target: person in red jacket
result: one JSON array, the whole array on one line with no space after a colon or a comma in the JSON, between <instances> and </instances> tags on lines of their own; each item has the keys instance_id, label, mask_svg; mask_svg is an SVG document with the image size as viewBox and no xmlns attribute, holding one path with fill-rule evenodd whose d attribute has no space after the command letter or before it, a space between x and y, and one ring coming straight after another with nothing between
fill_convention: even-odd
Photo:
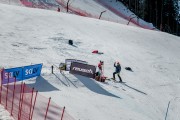
<instances>
[{"instance_id":1,"label":"person in red jacket","mask_svg":"<svg viewBox=\"0 0 180 120\"><path fill-rule=\"evenodd\" d=\"M100 61L98 65L98 68L96 74L96 78L94 78L98 81L101 81L102 72L104 71L102 71L103 61Z\"/></svg>"}]
</instances>

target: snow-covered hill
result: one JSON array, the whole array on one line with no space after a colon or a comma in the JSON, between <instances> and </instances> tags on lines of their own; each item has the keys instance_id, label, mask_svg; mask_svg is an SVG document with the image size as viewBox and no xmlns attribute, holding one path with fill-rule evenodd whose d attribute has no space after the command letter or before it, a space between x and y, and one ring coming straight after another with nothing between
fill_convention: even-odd
<instances>
[{"instance_id":1,"label":"snow-covered hill","mask_svg":"<svg viewBox=\"0 0 180 120\"><path fill-rule=\"evenodd\" d=\"M161 32L141 29L136 27L119 24L73 15L52 11L22 7L0 4L0 14L1 18L0 23L1 28L0 31L0 67L8 68L22 66L37 63L43 63L42 75L44 82L38 78L26 82L30 86L35 86L35 89L39 90L41 94L47 97L52 97L52 100L61 106L65 106L68 113L78 120L132 120L161 120L167 118L167 120L178 120L180 116L178 113L180 109L180 61L179 63L180 55L180 38L178 37ZM114 70L113 63L116 61L120 61L122 68L121 76L126 85L124 85L110 81L106 81L104 84L81 76L69 74L68 72L65 73L67 76L73 83L68 86L64 86L55 76L51 74L51 65L54 64L56 65L68 58L78 59L87 61L89 64L96 65L101 59L105 63L104 68L106 76L111 77ZM90 53L95 49L103 52L105 54L99 55ZM68 45L68 41L69 39L73 40L76 47ZM131 67L134 72L130 72L123 69L128 66ZM55 72L60 78L59 70ZM57 89L48 89L48 87L53 87ZM61 78L66 82L66 79Z\"/></svg>"},{"instance_id":2,"label":"snow-covered hill","mask_svg":"<svg viewBox=\"0 0 180 120\"><path fill-rule=\"evenodd\" d=\"M142 28L155 30L155 27L150 23L146 22L138 17L121 3L121 2L114 0L95 0L91 1L87 0L70 0L69 3L69 13L78 15L83 16L109 21L132 26L138 26ZM67 12L67 7L68 0L20 0L4 0L0 1L2 3L25 6L35 8L45 9L58 11L56 10L59 8L61 12Z\"/></svg>"},{"instance_id":3,"label":"snow-covered hill","mask_svg":"<svg viewBox=\"0 0 180 120\"><path fill-rule=\"evenodd\" d=\"M97 1L81 0L72 0L74 1L70 1L70 9L73 10L78 11L83 13L87 13L89 17L93 17L98 19L99 16L102 11L106 11L103 15L102 13L101 19L105 20L110 21L116 22L122 24L128 24L128 20L125 19L117 15L111 11L109 10L105 7L97 3ZM27 6L31 7L36 8L42 8L50 10L54 10L56 11L59 6L61 10L61 12L66 12L66 8L65 8L58 3L63 3L65 6L67 3L67 1L65 0L35 0L27 2L29 0L22 0L22 2L19 1L21 0L0 0L0 3L8 4L12 5L23 6ZM132 26L137 26L130 22L129 25ZM32 7L31 5L29 6L29 2L32 2ZM70 13L73 13L71 10ZM59 2L60 1L62 2Z\"/></svg>"}]
</instances>

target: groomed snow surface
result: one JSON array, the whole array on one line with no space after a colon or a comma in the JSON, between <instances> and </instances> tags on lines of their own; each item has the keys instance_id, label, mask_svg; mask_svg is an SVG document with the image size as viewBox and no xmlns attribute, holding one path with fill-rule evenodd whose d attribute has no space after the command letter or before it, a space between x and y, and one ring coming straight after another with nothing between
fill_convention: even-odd
<instances>
[{"instance_id":1,"label":"groomed snow surface","mask_svg":"<svg viewBox=\"0 0 180 120\"><path fill-rule=\"evenodd\" d=\"M179 120L180 116L180 61L180 38L166 33L156 31L146 30L140 28L89 18L46 10L29 8L24 7L0 4L0 14L1 18L0 23L1 28L0 31L0 63L0 67L10 68L39 63L43 63L42 76L25 82L30 86L34 86L40 93L48 98L51 97L54 102L61 106L66 106L66 111L77 120L160 120L164 119L169 120ZM61 81L51 74L51 65L54 64L58 66L60 62L64 62L68 58L84 60L93 65L97 65L100 59L104 61L104 72L106 76L111 77L114 70L113 65L115 61L119 61L122 67L121 76L126 83L125 85L108 81L101 83L91 79L77 75L73 75L65 72L66 76L70 79L72 83L65 80L56 69L55 74L63 80L68 86L63 85ZM96 49L97 49L105 54L100 55L92 54L91 52ZM68 40L74 40L74 46L68 45ZM132 67L133 73L124 69L126 67ZM1 111L0 116L4 115Z\"/></svg>"}]
</instances>

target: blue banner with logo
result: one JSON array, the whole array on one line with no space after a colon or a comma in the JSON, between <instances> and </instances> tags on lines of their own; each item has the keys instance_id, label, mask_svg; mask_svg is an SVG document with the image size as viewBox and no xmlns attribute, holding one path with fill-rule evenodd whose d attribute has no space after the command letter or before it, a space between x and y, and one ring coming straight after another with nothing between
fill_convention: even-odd
<instances>
[{"instance_id":1,"label":"blue banner with logo","mask_svg":"<svg viewBox=\"0 0 180 120\"><path fill-rule=\"evenodd\" d=\"M34 65L33 65L21 67L14 68L4 69L3 72L2 76L3 76L2 84L4 84L8 83L8 79L9 79L9 83L13 82L15 81L15 77L17 81L21 81L27 79L38 76L40 76L42 67L42 64L36 64Z\"/></svg>"},{"instance_id":2,"label":"blue banner with logo","mask_svg":"<svg viewBox=\"0 0 180 120\"><path fill-rule=\"evenodd\" d=\"M23 68L23 79L28 79L33 77L40 76L42 67L42 64L35 64L37 65L25 66Z\"/></svg>"},{"instance_id":3,"label":"blue banner with logo","mask_svg":"<svg viewBox=\"0 0 180 120\"><path fill-rule=\"evenodd\" d=\"M9 78L9 82L14 82L16 77L17 82L19 80L23 80L23 71L22 67L19 67L15 68L5 69L3 72L3 82L2 83L4 84L8 82L8 78Z\"/></svg>"}]
</instances>

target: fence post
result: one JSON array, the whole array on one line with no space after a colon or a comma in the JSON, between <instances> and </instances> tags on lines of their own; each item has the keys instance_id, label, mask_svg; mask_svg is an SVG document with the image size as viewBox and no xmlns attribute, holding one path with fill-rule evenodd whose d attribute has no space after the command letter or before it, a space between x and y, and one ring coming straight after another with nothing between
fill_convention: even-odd
<instances>
[{"instance_id":1,"label":"fence post","mask_svg":"<svg viewBox=\"0 0 180 120\"><path fill-rule=\"evenodd\" d=\"M1 74L1 80L0 93L0 105L1 103L2 94L2 90L3 78L3 74L4 70L3 68L0 74Z\"/></svg>"},{"instance_id":2,"label":"fence post","mask_svg":"<svg viewBox=\"0 0 180 120\"><path fill-rule=\"evenodd\" d=\"M52 75L54 73L53 70L54 66L53 68L53 65L51 66L52 70Z\"/></svg>"},{"instance_id":3,"label":"fence post","mask_svg":"<svg viewBox=\"0 0 180 120\"><path fill-rule=\"evenodd\" d=\"M5 107L7 110L7 101L8 93L9 81L9 71L8 74L8 80L7 85L6 98L6 107Z\"/></svg>"},{"instance_id":4,"label":"fence post","mask_svg":"<svg viewBox=\"0 0 180 120\"><path fill-rule=\"evenodd\" d=\"M46 120L47 115L50 103L51 97L49 99L48 105L46 111L45 117L44 120Z\"/></svg>"},{"instance_id":5,"label":"fence post","mask_svg":"<svg viewBox=\"0 0 180 120\"><path fill-rule=\"evenodd\" d=\"M24 96L25 88L26 84L24 82L23 87L22 99L20 109L19 119L18 120L22 119L21 118L21 115L23 102L24 98L23 100Z\"/></svg>"},{"instance_id":6,"label":"fence post","mask_svg":"<svg viewBox=\"0 0 180 120\"><path fill-rule=\"evenodd\" d=\"M33 96L34 90L34 86L32 89L32 93L31 100L30 107L29 120L30 120L31 116L32 104Z\"/></svg>"},{"instance_id":7,"label":"fence post","mask_svg":"<svg viewBox=\"0 0 180 120\"><path fill-rule=\"evenodd\" d=\"M107 11L105 10L101 12L99 18L100 19L103 13Z\"/></svg>"},{"instance_id":8,"label":"fence post","mask_svg":"<svg viewBox=\"0 0 180 120\"><path fill-rule=\"evenodd\" d=\"M61 120L63 120L64 113L65 109L65 107L64 105L61 117Z\"/></svg>"},{"instance_id":9,"label":"fence post","mask_svg":"<svg viewBox=\"0 0 180 120\"><path fill-rule=\"evenodd\" d=\"M21 87L20 94L19 103L19 107L18 116L18 120L19 120L20 107L21 103L21 97L22 91L23 87L22 89L23 85L23 82L21 82Z\"/></svg>"},{"instance_id":10,"label":"fence post","mask_svg":"<svg viewBox=\"0 0 180 120\"><path fill-rule=\"evenodd\" d=\"M13 108L14 100L15 92L16 80L16 76L15 79L13 92L13 97L12 104L11 113L11 117L12 115Z\"/></svg>"},{"instance_id":11,"label":"fence post","mask_svg":"<svg viewBox=\"0 0 180 120\"><path fill-rule=\"evenodd\" d=\"M31 119L32 120L34 109L37 97L38 90L37 92L36 90L36 93L34 103L32 112Z\"/></svg>"}]
</instances>

